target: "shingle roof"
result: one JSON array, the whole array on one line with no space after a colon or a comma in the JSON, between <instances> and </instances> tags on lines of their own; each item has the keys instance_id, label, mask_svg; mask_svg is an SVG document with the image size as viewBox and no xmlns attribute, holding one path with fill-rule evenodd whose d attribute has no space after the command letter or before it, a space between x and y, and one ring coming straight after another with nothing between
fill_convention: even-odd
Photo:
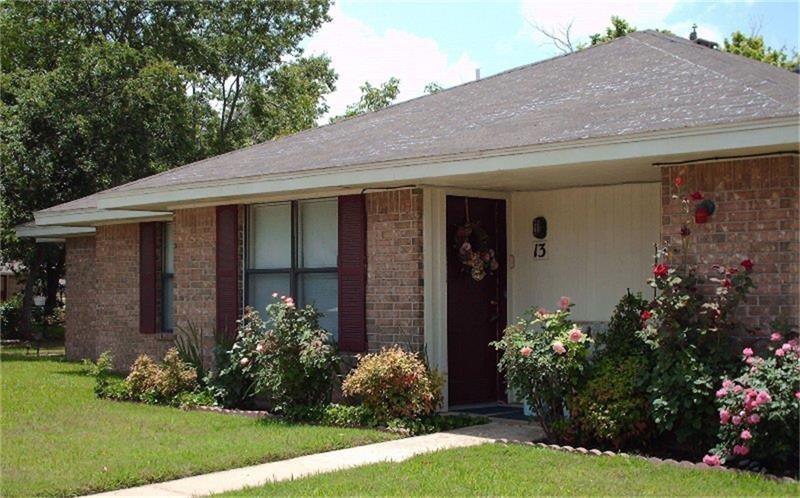
<instances>
[{"instance_id":1,"label":"shingle roof","mask_svg":"<svg viewBox=\"0 0 800 498\"><path fill-rule=\"evenodd\" d=\"M268 175L492 150L578 140L654 132L684 128L745 122L800 114L800 75L739 56L704 47L681 38L652 31L642 31L578 52L527 65L430 95L393 105L388 108L199 161L114 188L113 191L131 191Z\"/></svg>"}]
</instances>

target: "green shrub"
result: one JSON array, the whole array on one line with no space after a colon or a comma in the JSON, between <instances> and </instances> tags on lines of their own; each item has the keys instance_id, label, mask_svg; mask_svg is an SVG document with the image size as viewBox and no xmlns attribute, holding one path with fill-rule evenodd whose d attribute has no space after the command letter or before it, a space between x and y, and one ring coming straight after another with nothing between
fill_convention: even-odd
<instances>
[{"instance_id":1,"label":"green shrub","mask_svg":"<svg viewBox=\"0 0 800 498\"><path fill-rule=\"evenodd\" d=\"M648 376L648 364L642 356L631 356L627 358L607 358L591 368L590 378L571 399L569 404L572 424L580 440L585 442L611 446L617 449L625 447L646 445L650 429L649 408L644 382Z\"/></svg>"},{"instance_id":2,"label":"green shrub","mask_svg":"<svg viewBox=\"0 0 800 498\"><path fill-rule=\"evenodd\" d=\"M263 322L258 312L248 308L240 321L236 340L223 362L225 366L209 382L212 391L220 402L227 405L244 405L255 395L265 396L276 411L280 412L288 410L295 406L306 406L322 404L329 400L339 359L329 333L319 327L320 314L311 306L298 309L291 298L278 299L276 295L266 309L268 320Z\"/></svg>"},{"instance_id":3,"label":"green shrub","mask_svg":"<svg viewBox=\"0 0 800 498\"><path fill-rule=\"evenodd\" d=\"M0 304L0 330L3 339L7 339L18 338L22 304L22 295L16 294L6 301Z\"/></svg>"},{"instance_id":4,"label":"green shrub","mask_svg":"<svg viewBox=\"0 0 800 498\"><path fill-rule=\"evenodd\" d=\"M440 404L442 399L441 389L443 385L443 378L437 373L427 368L419 354L404 351L398 346L392 346L379 352L360 357L357 367L350 372L342 384L342 390L345 396L359 399L382 422L397 418L410 419L433 414Z\"/></svg>"},{"instance_id":5,"label":"green shrub","mask_svg":"<svg viewBox=\"0 0 800 498\"><path fill-rule=\"evenodd\" d=\"M195 368L198 380L204 379L206 375L203 363L203 343L202 330L193 322L189 321L185 326L180 326L176 327L175 338L175 346L182 361L187 364Z\"/></svg>"},{"instance_id":6,"label":"green shrub","mask_svg":"<svg viewBox=\"0 0 800 498\"><path fill-rule=\"evenodd\" d=\"M599 334L595 337L598 358L625 358L632 355L647 355L652 351L638 333L642 327L642 316L646 309L647 303L640 295L627 292L620 300L615 308L606 331Z\"/></svg>"},{"instance_id":7,"label":"green shrub","mask_svg":"<svg viewBox=\"0 0 800 498\"><path fill-rule=\"evenodd\" d=\"M113 359L109 351L105 351L99 355L98 360L94 362L88 359L83 359L83 365L85 366L87 375L93 377L95 381L94 393L99 397L105 397L105 394L113 375Z\"/></svg>"},{"instance_id":8,"label":"green shrub","mask_svg":"<svg viewBox=\"0 0 800 498\"><path fill-rule=\"evenodd\" d=\"M555 440L561 439L563 430L568 426L565 409L567 398L575 393L582 380L588 361L588 349L592 340L570 320L570 303L564 297L561 309L552 313L542 309L535 311L529 310L512 325L506 328L502 339L491 344L503 353L498 368L505 374L510 389L527 402L548 437Z\"/></svg>"}]
</instances>

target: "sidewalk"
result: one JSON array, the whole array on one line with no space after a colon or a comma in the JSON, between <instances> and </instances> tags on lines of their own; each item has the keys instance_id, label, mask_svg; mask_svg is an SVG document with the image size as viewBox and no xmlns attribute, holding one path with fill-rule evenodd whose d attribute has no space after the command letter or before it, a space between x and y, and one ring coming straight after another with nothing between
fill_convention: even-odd
<instances>
[{"instance_id":1,"label":"sidewalk","mask_svg":"<svg viewBox=\"0 0 800 498\"><path fill-rule=\"evenodd\" d=\"M452 431L413 437L305 456L247 467L222 471L170 481L92 495L96 497L186 497L207 495L262 485L266 483L295 479L315 474L339 470L387 461L399 462L420 454L446 449L479 445L503 439L509 440L528 441L542 437L541 431L537 426L524 423L508 421L494 421L483 425L468 427Z\"/></svg>"}]
</instances>

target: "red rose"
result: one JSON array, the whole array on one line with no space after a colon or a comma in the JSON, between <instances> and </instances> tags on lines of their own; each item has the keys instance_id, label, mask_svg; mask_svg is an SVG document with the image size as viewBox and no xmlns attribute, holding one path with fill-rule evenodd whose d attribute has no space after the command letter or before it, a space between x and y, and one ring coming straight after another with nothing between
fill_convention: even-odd
<instances>
[{"instance_id":1,"label":"red rose","mask_svg":"<svg viewBox=\"0 0 800 498\"><path fill-rule=\"evenodd\" d=\"M675 178L674 183L677 187L681 187L683 185L683 181L682 177L679 176Z\"/></svg>"},{"instance_id":2,"label":"red rose","mask_svg":"<svg viewBox=\"0 0 800 498\"><path fill-rule=\"evenodd\" d=\"M702 200L703 198L703 196L701 192L697 191L694 191L690 196L692 200L697 201Z\"/></svg>"},{"instance_id":3,"label":"red rose","mask_svg":"<svg viewBox=\"0 0 800 498\"><path fill-rule=\"evenodd\" d=\"M695 224L702 224L707 223L709 218L709 214L707 210L702 207L698 207L695 212Z\"/></svg>"},{"instance_id":4,"label":"red rose","mask_svg":"<svg viewBox=\"0 0 800 498\"><path fill-rule=\"evenodd\" d=\"M752 270L754 264L749 258L747 259L746 259L741 262L741 266L748 272Z\"/></svg>"},{"instance_id":5,"label":"red rose","mask_svg":"<svg viewBox=\"0 0 800 498\"><path fill-rule=\"evenodd\" d=\"M650 311L646 310L644 311L643 311L641 316L642 320L642 321L646 321L650 319L652 317L652 313Z\"/></svg>"},{"instance_id":6,"label":"red rose","mask_svg":"<svg viewBox=\"0 0 800 498\"><path fill-rule=\"evenodd\" d=\"M655 265L653 269L653 272L655 276L659 278L663 278L667 276L668 274L668 266L664 264L658 263L660 264Z\"/></svg>"}]
</instances>

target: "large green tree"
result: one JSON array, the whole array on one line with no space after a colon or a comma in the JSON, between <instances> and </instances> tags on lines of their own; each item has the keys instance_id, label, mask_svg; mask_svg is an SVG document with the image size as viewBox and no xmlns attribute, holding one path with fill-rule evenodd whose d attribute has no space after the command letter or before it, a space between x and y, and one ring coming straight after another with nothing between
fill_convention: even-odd
<instances>
[{"instance_id":1,"label":"large green tree","mask_svg":"<svg viewBox=\"0 0 800 498\"><path fill-rule=\"evenodd\" d=\"M299 43L328 20L329 0L264 2L253 0L216 0L192 2L166 0L46 1L0 1L0 120L2 175L0 218L2 225L2 258L24 260L35 278L40 270L57 274L63 267L63 251L44 251L14 237L13 226L32 219L32 212L197 159L316 125L316 119L327 111L323 96L333 90L336 77L326 57L304 57ZM30 303L32 288L26 289L26 303Z\"/></svg>"}]
</instances>

